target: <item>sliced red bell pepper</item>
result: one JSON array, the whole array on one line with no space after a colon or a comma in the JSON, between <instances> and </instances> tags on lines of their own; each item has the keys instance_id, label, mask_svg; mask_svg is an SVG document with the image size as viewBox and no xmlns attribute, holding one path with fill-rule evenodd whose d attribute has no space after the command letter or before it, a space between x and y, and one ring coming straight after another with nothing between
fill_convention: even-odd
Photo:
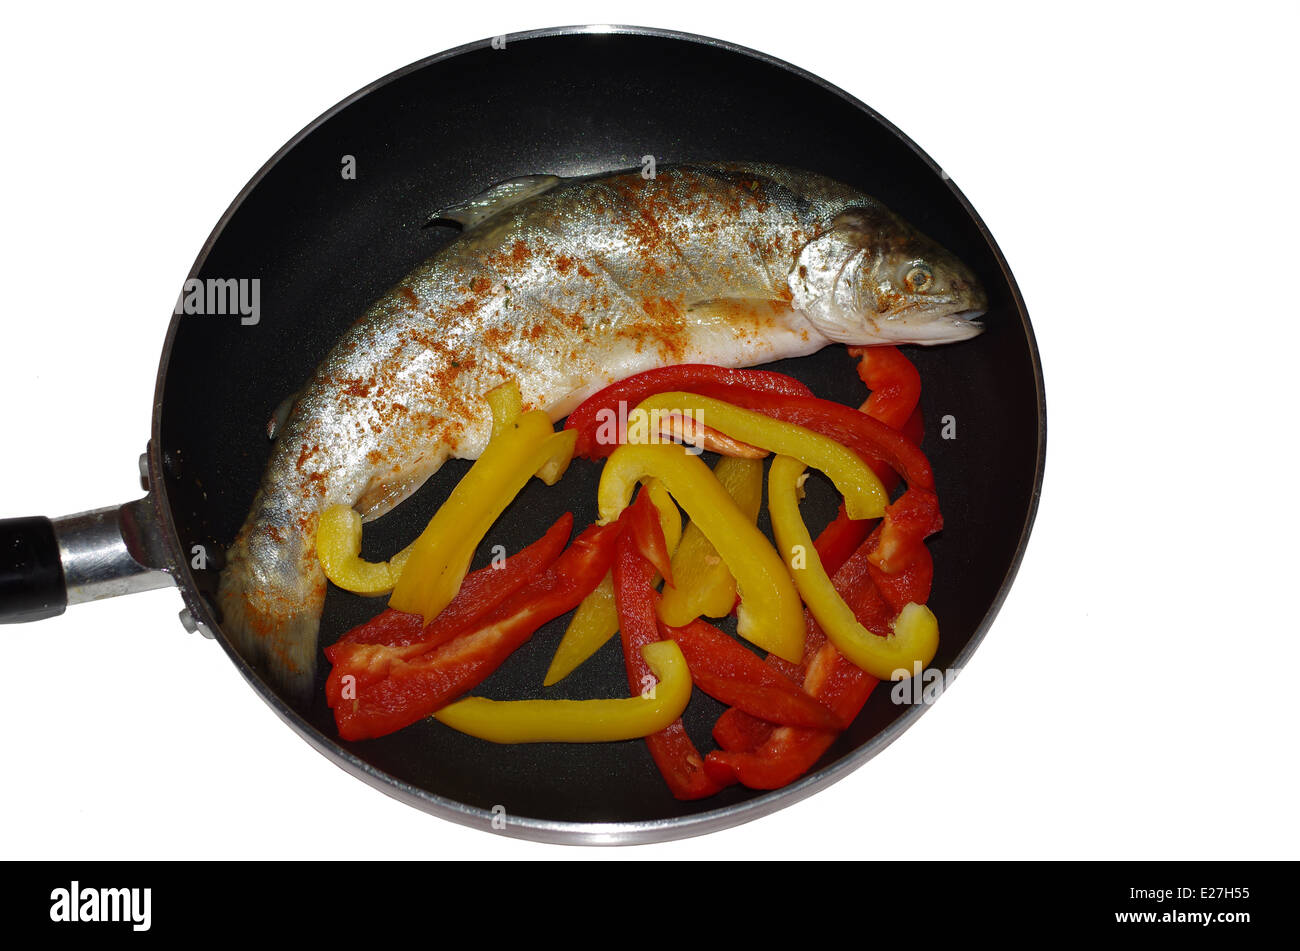
<instances>
[{"instance_id":1,"label":"sliced red bell pepper","mask_svg":"<svg viewBox=\"0 0 1300 951\"><path fill-rule=\"evenodd\" d=\"M919 446L923 436L923 420L919 405L921 389L920 375L912 363L896 347L849 347L848 354L859 359L858 374L870 391L868 398L860 407L860 411L901 432L913 444ZM880 460L871 459L869 464L888 492L892 492L899 480L894 470Z\"/></svg>"},{"instance_id":2,"label":"sliced red bell pepper","mask_svg":"<svg viewBox=\"0 0 1300 951\"><path fill-rule=\"evenodd\" d=\"M884 573L873 563L873 555L881 540L883 525L879 524L851 559L831 575L836 588L855 611L859 621L875 633L886 636L890 633L892 620L908 602L923 604L928 601L933 577L933 562L928 550L923 544L914 549L906 566L896 573ZM752 750L766 740L774 725L734 708L723 712L713 730L714 738L725 751ZM771 655L765 660L767 664L796 683L804 683L813 659L826 643L825 636L807 614L808 634L805 641L804 663L793 665Z\"/></svg>"},{"instance_id":3,"label":"sliced red bell pepper","mask_svg":"<svg viewBox=\"0 0 1300 951\"><path fill-rule=\"evenodd\" d=\"M893 469L911 486L934 490L933 474L928 460L918 447L900 432L850 406L814 397L778 395L738 390L724 398L736 405L815 431L847 446L867 460L878 460Z\"/></svg>"},{"instance_id":4,"label":"sliced red bell pepper","mask_svg":"<svg viewBox=\"0 0 1300 951\"><path fill-rule=\"evenodd\" d=\"M872 555L872 563L885 572L901 570L917 557L917 550L923 548L925 538L941 529L943 524L937 496L932 490L910 487L889 506L882 522L879 542Z\"/></svg>"},{"instance_id":5,"label":"sliced red bell pepper","mask_svg":"<svg viewBox=\"0 0 1300 951\"><path fill-rule=\"evenodd\" d=\"M776 724L733 705L723 712L715 723L712 733L713 738L724 751L748 751L757 749L771 734ZM792 664L770 654L765 660L765 664L805 692L808 665L827 641L824 634L809 612L805 612L805 623L806 627L804 657L800 664Z\"/></svg>"},{"instance_id":6,"label":"sliced red bell pepper","mask_svg":"<svg viewBox=\"0 0 1300 951\"><path fill-rule=\"evenodd\" d=\"M859 548L878 521L874 519L855 520L848 517L844 506L841 502L836 517L822 530L814 544L825 571L832 576L847 559ZM798 680L802 675L802 665L792 664L774 655L770 655L767 661L792 679ZM732 609L733 615L740 600L739 595Z\"/></svg>"},{"instance_id":7,"label":"sliced red bell pepper","mask_svg":"<svg viewBox=\"0 0 1300 951\"><path fill-rule=\"evenodd\" d=\"M355 645L381 655L388 653L386 675L372 683L359 683L354 666L336 665L327 679L326 693L342 738L349 741L382 736L422 719L482 681L544 624L576 606L595 587L610 568L621 528L619 523L587 528L539 578L512 594L460 634L408 661L398 653L409 648L392 648L381 645ZM343 679L352 674L352 682Z\"/></svg>"},{"instance_id":8,"label":"sliced red bell pepper","mask_svg":"<svg viewBox=\"0 0 1300 951\"><path fill-rule=\"evenodd\" d=\"M790 376L770 371L726 368L707 364L681 364L642 372L610 385L587 399L568 416L564 428L579 431L574 454L588 458L602 458L612 453L616 445L603 443L596 438L607 413L612 412L619 418L650 396L663 392L686 391L713 398L734 402L732 396L744 390L759 395L812 396L810 389Z\"/></svg>"},{"instance_id":9,"label":"sliced red bell pepper","mask_svg":"<svg viewBox=\"0 0 1300 951\"><path fill-rule=\"evenodd\" d=\"M852 449L865 459L886 463L907 481L910 494L906 501L898 500L885 509L884 519L887 529L878 564L885 570L906 560L912 547L941 526L932 470L924 453L901 433L850 407L812 397L775 395L739 390L727 397L733 404L816 432Z\"/></svg>"},{"instance_id":10,"label":"sliced red bell pepper","mask_svg":"<svg viewBox=\"0 0 1300 951\"><path fill-rule=\"evenodd\" d=\"M910 360L895 347L890 346L848 347L849 356L859 358L858 374L871 393L861 411L890 427L902 431L918 406L921 390L920 374Z\"/></svg>"},{"instance_id":11,"label":"sliced red bell pepper","mask_svg":"<svg viewBox=\"0 0 1300 951\"><path fill-rule=\"evenodd\" d=\"M419 643L423 640L426 630L434 631L438 624L437 619L425 629L422 616L388 608L369 620L349 630L335 643L324 648L324 654L331 663L338 663L352 654L351 647L359 645L382 645L392 647L404 647Z\"/></svg>"},{"instance_id":12,"label":"sliced red bell pepper","mask_svg":"<svg viewBox=\"0 0 1300 951\"><path fill-rule=\"evenodd\" d=\"M732 705L719 716L712 731L713 738L723 750L754 750L766 740L776 726L775 722ZM764 659L764 664L795 686L803 690L808 666L812 659L826 642L825 636L810 614L805 611L805 636L804 657L800 664L792 664L772 654Z\"/></svg>"},{"instance_id":13,"label":"sliced red bell pepper","mask_svg":"<svg viewBox=\"0 0 1300 951\"><path fill-rule=\"evenodd\" d=\"M908 603L926 604L930 595L933 577L933 560L928 548L921 544L915 551L912 558L905 567L898 571L889 573L880 570L869 557L872 549L868 549L868 570L871 582L889 606L891 617L898 614Z\"/></svg>"},{"instance_id":14,"label":"sliced red bell pepper","mask_svg":"<svg viewBox=\"0 0 1300 951\"><path fill-rule=\"evenodd\" d=\"M677 389L725 401L821 432L854 448L865 458L889 465L911 484L926 488L934 487L928 462L915 446L920 440L914 434L920 388L919 376L910 362L895 347L853 348L850 352L863 357L858 373L874 390L863 408L879 425L859 425L854 418L864 415L847 406L815 398L804 384L786 375L769 371L725 368L706 364L683 364L647 371L614 383L588 398L568 416L564 428L579 430L574 454L592 459L608 456L616 446L596 441L604 413L634 409L644 398ZM889 432L905 428L912 444L910 450Z\"/></svg>"},{"instance_id":15,"label":"sliced red bell pepper","mask_svg":"<svg viewBox=\"0 0 1300 951\"><path fill-rule=\"evenodd\" d=\"M623 651L629 686L635 696L654 683L654 676L644 658L642 648L661 639L657 619L658 594L653 587L655 568L641 553L642 543L632 537L634 526L651 524L658 531L657 517L648 521L629 519L628 529L619 538L612 571ZM719 791L721 787L704 773L704 759L692 742L680 718L667 728L645 738L650 753L675 798L685 800L704 798ZM639 505L654 510L647 493L641 492L629 510Z\"/></svg>"},{"instance_id":16,"label":"sliced red bell pepper","mask_svg":"<svg viewBox=\"0 0 1300 951\"><path fill-rule=\"evenodd\" d=\"M829 709L804 691L790 679L775 670L751 651L707 622L697 618L685 627L671 628L660 622L660 630L664 637L676 641L686 659L694 684L716 699L770 723L800 726L824 730L840 730L845 726Z\"/></svg>"},{"instance_id":17,"label":"sliced red bell pepper","mask_svg":"<svg viewBox=\"0 0 1300 951\"><path fill-rule=\"evenodd\" d=\"M842 503L836 517L819 535L813 544L827 573L834 577L841 567L863 544L873 526L878 525L878 520L849 520ZM725 750L753 749L767 737L773 726L771 722L746 712L733 704L731 709L724 711L715 724L713 735L716 742ZM807 662L825 641L824 635L805 611L806 634L803 664L793 664L769 653L764 663L796 685L803 681Z\"/></svg>"},{"instance_id":18,"label":"sliced red bell pepper","mask_svg":"<svg viewBox=\"0 0 1300 951\"><path fill-rule=\"evenodd\" d=\"M725 784L740 782L753 788L779 788L799 777L817 761L838 735L837 731L815 730L775 726L763 720L734 717L720 719L713 732L722 749L709 754L705 766L713 780ZM818 698L846 723L856 717L877 681L841 657L809 617L810 634L807 642L802 688ZM869 627L883 612L883 600L870 584L864 547L834 575L834 582L864 624Z\"/></svg>"},{"instance_id":19,"label":"sliced red bell pepper","mask_svg":"<svg viewBox=\"0 0 1300 951\"><path fill-rule=\"evenodd\" d=\"M536 541L497 565L491 565L467 574L454 600L425 628L421 615L389 609L344 634L335 644L325 648L324 652L331 663L339 663L347 654L346 646L354 644L380 644L392 647L401 647L419 643L436 644L446 641L469 626L510 595L537 577L560 555L572 531L573 515L566 512Z\"/></svg>"},{"instance_id":20,"label":"sliced red bell pepper","mask_svg":"<svg viewBox=\"0 0 1300 951\"><path fill-rule=\"evenodd\" d=\"M871 519L856 520L848 518L844 506L841 502L836 517L823 530L814 542L814 546L826 572L832 576L863 543L877 520Z\"/></svg>"},{"instance_id":21,"label":"sliced red bell pepper","mask_svg":"<svg viewBox=\"0 0 1300 951\"><path fill-rule=\"evenodd\" d=\"M711 779L724 785L737 782L754 789L778 789L796 780L815 764L839 735L838 731L813 730L797 727L777 726L761 744L752 750L720 750L709 752L704 766ZM846 661L828 642L810 664L810 672L817 672L804 685L840 717L850 721L857 716L876 684L877 680Z\"/></svg>"},{"instance_id":22,"label":"sliced red bell pepper","mask_svg":"<svg viewBox=\"0 0 1300 951\"><path fill-rule=\"evenodd\" d=\"M627 537L636 545L639 552L668 583L672 585L671 560L658 509L649 498L649 494L643 486L635 503L627 508L620 517Z\"/></svg>"},{"instance_id":23,"label":"sliced red bell pepper","mask_svg":"<svg viewBox=\"0 0 1300 951\"><path fill-rule=\"evenodd\" d=\"M724 711L715 724L712 731L713 738L722 751L735 752L753 751L760 747L767 739L775 728L775 724L745 712L733 706ZM734 783L734 777L729 780L723 777L724 785Z\"/></svg>"},{"instance_id":24,"label":"sliced red bell pepper","mask_svg":"<svg viewBox=\"0 0 1300 951\"><path fill-rule=\"evenodd\" d=\"M900 431L905 438L915 446L920 447L924 434L924 421L919 405L911 414ZM901 480L899 476L892 467L878 459L869 458L865 460L869 466L881 481L887 493L892 493ZM863 405L862 409L865 413L866 404L870 403L870 397Z\"/></svg>"},{"instance_id":25,"label":"sliced red bell pepper","mask_svg":"<svg viewBox=\"0 0 1300 951\"><path fill-rule=\"evenodd\" d=\"M913 444L920 447L924 437L924 418L919 405L913 412L901 430L904 436Z\"/></svg>"},{"instance_id":26,"label":"sliced red bell pepper","mask_svg":"<svg viewBox=\"0 0 1300 951\"><path fill-rule=\"evenodd\" d=\"M818 761L839 735L835 732L778 725L754 745L711 752L706 758L706 770L717 783L739 782L753 789L777 789L799 778ZM904 574L891 576L891 599L886 599L871 581L874 568L869 557L880 537L877 531L834 576L834 583L861 623L877 634L888 634L895 611L890 600L904 599L922 604L928 596L932 571L928 550L922 547L913 565ZM803 686L845 722L851 722L859 713L878 680L845 659L824 637L820 646L809 656ZM743 734L738 728L731 738L738 741Z\"/></svg>"},{"instance_id":27,"label":"sliced red bell pepper","mask_svg":"<svg viewBox=\"0 0 1300 951\"><path fill-rule=\"evenodd\" d=\"M734 397L737 404L821 433L852 448L866 459L884 462L908 482L908 491L887 508L884 518L885 533L876 563L884 570L906 563L923 539L943 527L929 462L919 448L905 436L862 412L840 404L814 398L757 395L741 392Z\"/></svg>"},{"instance_id":28,"label":"sliced red bell pepper","mask_svg":"<svg viewBox=\"0 0 1300 951\"><path fill-rule=\"evenodd\" d=\"M838 587L846 586L857 592L863 623L878 633L888 633L888 620L910 601L925 603L929 595L932 562L921 540L942 525L935 494L910 486L916 492L897 501L884 526L877 526L869 545L863 542L875 522L847 520L843 507L815 542L820 559ZM905 440L918 448L923 436L923 419L919 405L920 377L910 361L894 347L850 348L850 354L861 358L857 372L872 392L858 413L894 428L901 426ZM713 737L725 751L754 751L774 732L772 724L735 708L725 711L714 726ZM809 615L803 664L796 665L768 656L766 663L798 684L804 682L820 656L825 661L826 638ZM871 554L879 547L881 534L887 530L894 556L889 567L898 569L896 574L887 574L871 562ZM894 469L869 458L888 490L898 484ZM827 414L828 425L851 425L857 421L836 411ZM864 550L847 574L838 573L854 550Z\"/></svg>"}]
</instances>

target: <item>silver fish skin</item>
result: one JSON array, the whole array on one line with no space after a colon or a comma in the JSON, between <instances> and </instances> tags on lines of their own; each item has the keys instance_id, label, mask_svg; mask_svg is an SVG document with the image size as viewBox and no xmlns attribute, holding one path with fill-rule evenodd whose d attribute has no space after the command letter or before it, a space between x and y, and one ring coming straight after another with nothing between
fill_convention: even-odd
<instances>
[{"instance_id":1,"label":"silver fish skin","mask_svg":"<svg viewBox=\"0 0 1300 951\"><path fill-rule=\"evenodd\" d=\"M976 336L987 300L977 278L963 263L861 191L812 173L774 165L719 163L660 167L650 180L635 171L579 179L533 176L503 184L442 214L466 225L463 234L405 277L350 328L312 375L281 428L249 514L228 552L217 592L223 630L261 674L295 697L305 697L314 678L319 621L327 583L313 546L319 513L336 503L355 506L366 519L378 518L410 495L450 457L477 458L491 434L485 392L513 377L528 408L544 408L556 421L606 384L647 369L690 361L738 368L811 353L833 342L855 345L950 342Z\"/></svg>"}]
</instances>

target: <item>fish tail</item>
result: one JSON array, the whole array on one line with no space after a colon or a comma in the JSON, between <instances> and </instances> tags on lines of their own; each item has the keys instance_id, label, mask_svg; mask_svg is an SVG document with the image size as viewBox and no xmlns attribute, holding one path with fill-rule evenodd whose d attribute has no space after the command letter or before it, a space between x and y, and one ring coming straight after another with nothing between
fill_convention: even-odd
<instances>
[{"instance_id":1,"label":"fish tail","mask_svg":"<svg viewBox=\"0 0 1300 951\"><path fill-rule=\"evenodd\" d=\"M227 553L226 565L220 576L217 599L222 616L221 627L239 653L268 681L298 703L308 701L314 684L320 621L326 590L326 578L314 548L316 516L310 516L302 526L277 525L250 518Z\"/></svg>"}]
</instances>

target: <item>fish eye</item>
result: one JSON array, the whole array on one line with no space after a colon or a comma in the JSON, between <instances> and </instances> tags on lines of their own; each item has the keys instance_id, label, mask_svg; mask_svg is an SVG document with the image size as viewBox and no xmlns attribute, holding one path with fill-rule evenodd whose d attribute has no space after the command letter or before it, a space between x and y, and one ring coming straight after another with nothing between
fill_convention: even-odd
<instances>
[{"instance_id":1,"label":"fish eye","mask_svg":"<svg viewBox=\"0 0 1300 951\"><path fill-rule=\"evenodd\" d=\"M925 263L914 263L907 272L904 279L909 289L914 292L924 292L932 285L934 278L931 270Z\"/></svg>"}]
</instances>

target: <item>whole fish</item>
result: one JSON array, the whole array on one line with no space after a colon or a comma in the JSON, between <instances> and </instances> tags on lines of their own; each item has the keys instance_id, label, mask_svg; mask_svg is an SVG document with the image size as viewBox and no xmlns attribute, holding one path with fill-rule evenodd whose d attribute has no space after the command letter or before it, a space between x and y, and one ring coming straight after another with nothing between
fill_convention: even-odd
<instances>
[{"instance_id":1,"label":"whole fish","mask_svg":"<svg viewBox=\"0 0 1300 951\"><path fill-rule=\"evenodd\" d=\"M381 516L417 490L449 457L476 458L488 442L492 420L483 394L514 377L527 408L544 408L556 421L606 384L649 368L689 362L741 367L812 353L832 342L854 345L955 342L978 334L986 295L970 269L872 198L844 184L813 173L774 165L718 163L661 167L651 179L636 171L584 178L532 176L505 182L437 216L459 222L464 232L402 280L347 331L291 406L246 521L229 550L217 593L224 630L248 659L284 689L301 697L311 688L326 581L313 544L320 511L339 503L355 506L367 520Z\"/></svg>"}]
</instances>

